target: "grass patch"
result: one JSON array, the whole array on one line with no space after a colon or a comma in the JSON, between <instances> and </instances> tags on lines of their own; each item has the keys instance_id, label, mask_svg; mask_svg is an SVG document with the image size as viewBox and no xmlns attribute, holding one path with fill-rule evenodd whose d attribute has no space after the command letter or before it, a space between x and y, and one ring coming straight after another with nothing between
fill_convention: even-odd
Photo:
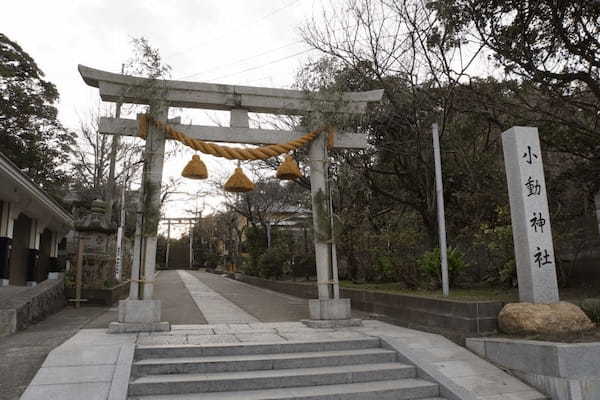
<instances>
[{"instance_id":1,"label":"grass patch","mask_svg":"<svg viewBox=\"0 0 600 400\"><path fill-rule=\"evenodd\" d=\"M518 301L518 293L516 289L502 289L490 288L468 289L451 289L447 298L457 300L482 301L498 301L511 302ZM392 293L437 298L444 298L441 290L431 290L417 289L411 290L403 288L401 284L395 283L356 283L349 281L341 281L340 286L345 288L354 289L358 289L388 293Z\"/></svg>"}]
</instances>

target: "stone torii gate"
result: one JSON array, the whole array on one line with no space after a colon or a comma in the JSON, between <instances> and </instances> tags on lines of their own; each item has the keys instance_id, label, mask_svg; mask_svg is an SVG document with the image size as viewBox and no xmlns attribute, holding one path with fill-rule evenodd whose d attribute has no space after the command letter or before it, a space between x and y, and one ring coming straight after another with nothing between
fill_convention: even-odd
<instances>
[{"instance_id":1,"label":"stone torii gate","mask_svg":"<svg viewBox=\"0 0 600 400\"><path fill-rule=\"evenodd\" d=\"M311 115L312 125L306 128L314 129L319 127L320 115L326 113L364 114L368 103L381 101L383 90L360 92L345 92L335 96L303 91L168 80L156 80L127 76L94 69L80 65L78 70L87 85L98 88L101 100L111 102L149 105L149 113L153 120L167 122L169 107L179 107L230 111L230 127L172 124L173 128L192 138L206 141L260 145L276 144L290 141L305 135L305 131L249 129L248 112L288 115ZM157 227L159 222L160 189L164 158L165 134L150 123L144 154L144 176L138 210L143 211L143 219L138 217L130 298L119 303L119 323L111 323L111 331L167 330L170 324L160 321L160 301L153 299ZM339 299L338 273L335 258L335 243L321 233L319 221L329 219L330 205L327 201L327 151L325 135L319 135L309 146L309 160L313 218L315 232L314 239L319 298L310 301L310 320L327 324L333 320L339 323L350 322L350 299ZM100 118L100 133L112 135L137 136L138 122L132 119ZM332 148L345 149L364 149L367 145L366 135L351 133L337 133Z\"/></svg>"}]
</instances>

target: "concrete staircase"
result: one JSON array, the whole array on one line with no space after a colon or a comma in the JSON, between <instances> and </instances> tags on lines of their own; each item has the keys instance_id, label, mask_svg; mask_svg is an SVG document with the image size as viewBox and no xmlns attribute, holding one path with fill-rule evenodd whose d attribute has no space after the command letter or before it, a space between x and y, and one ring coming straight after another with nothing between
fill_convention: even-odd
<instances>
[{"instance_id":1,"label":"concrete staircase","mask_svg":"<svg viewBox=\"0 0 600 400\"><path fill-rule=\"evenodd\" d=\"M174 346L137 346L128 393L130 400L172 400L176 399L219 400L333 400L408 399L441 400L438 384L416 378L416 367L398 362L396 352L381 348L380 340L376 338L306 342L258 343L197 346L180 345Z\"/></svg>"}]
</instances>

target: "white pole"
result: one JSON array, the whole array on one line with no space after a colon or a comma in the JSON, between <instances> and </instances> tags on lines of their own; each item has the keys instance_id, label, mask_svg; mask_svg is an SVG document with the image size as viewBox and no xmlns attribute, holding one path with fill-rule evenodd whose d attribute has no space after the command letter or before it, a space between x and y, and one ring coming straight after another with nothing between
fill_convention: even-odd
<instances>
[{"instance_id":1,"label":"white pole","mask_svg":"<svg viewBox=\"0 0 600 400\"><path fill-rule=\"evenodd\" d=\"M438 126L436 122L432 126L432 130L434 154L435 165L436 187L437 206L438 214L439 240L442 278L443 296L449 296L448 269L446 234L444 206L443 191L442 174Z\"/></svg>"},{"instance_id":2,"label":"white pole","mask_svg":"<svg viewBox=\"0 0 600 400\"><path fill-rule=\"evenodd\" d=\"M124 173L122 187L120 210L120 216L118 229L117 233L116 254L116 272L115 270L116 279L120 281L121 280L122 268L123 248L122 244L123 240L123 233L125 224L126 212L125 207L126 191L128 187L129 183L129 177L130 167L127 162L124 167Z\"/></svg>"},{"instance_id":3,"label":"white pole","mask_svg":"<svg viewBox=\"0 0 600 400\"><path fill-rule=\"evenodd\" d=\"M169 269L170 242L171 222L170 220L167 221L168 225L167 237L166 248L165 265L165 269Z\"/></svg>"},{"instance_id":4,"label":"white pole","mask_svg":"<svg viewBox=\"0 0 600 400\"><path fill-rule=\"evenodd\" d=\"M193 265L193 221L190 225L189 238L189 266L190 270L192 269Z\"/></svg>"}]
</instances>

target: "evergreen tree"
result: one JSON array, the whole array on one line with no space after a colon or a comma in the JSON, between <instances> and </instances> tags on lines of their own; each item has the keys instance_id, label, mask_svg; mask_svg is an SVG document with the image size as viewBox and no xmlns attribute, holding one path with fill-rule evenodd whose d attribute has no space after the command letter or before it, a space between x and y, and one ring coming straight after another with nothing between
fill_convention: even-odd
<instances>
[{"instance_id":1,"label":"evergreen tree","mask_svg":"<svg viewBox=\"0 0 600 400\"><path fill-rule=\"evenodd\" d=\"M22 169L37 183L50 192L54 192L65 180L65 174L61 167L67 160L69 148L73 142L73 135L65 129L57 119L56 103L59 95L55 85L44 79L44 75L31 56L4 34L0 33L0 151Z\"/></svg>"}]
</instances>

